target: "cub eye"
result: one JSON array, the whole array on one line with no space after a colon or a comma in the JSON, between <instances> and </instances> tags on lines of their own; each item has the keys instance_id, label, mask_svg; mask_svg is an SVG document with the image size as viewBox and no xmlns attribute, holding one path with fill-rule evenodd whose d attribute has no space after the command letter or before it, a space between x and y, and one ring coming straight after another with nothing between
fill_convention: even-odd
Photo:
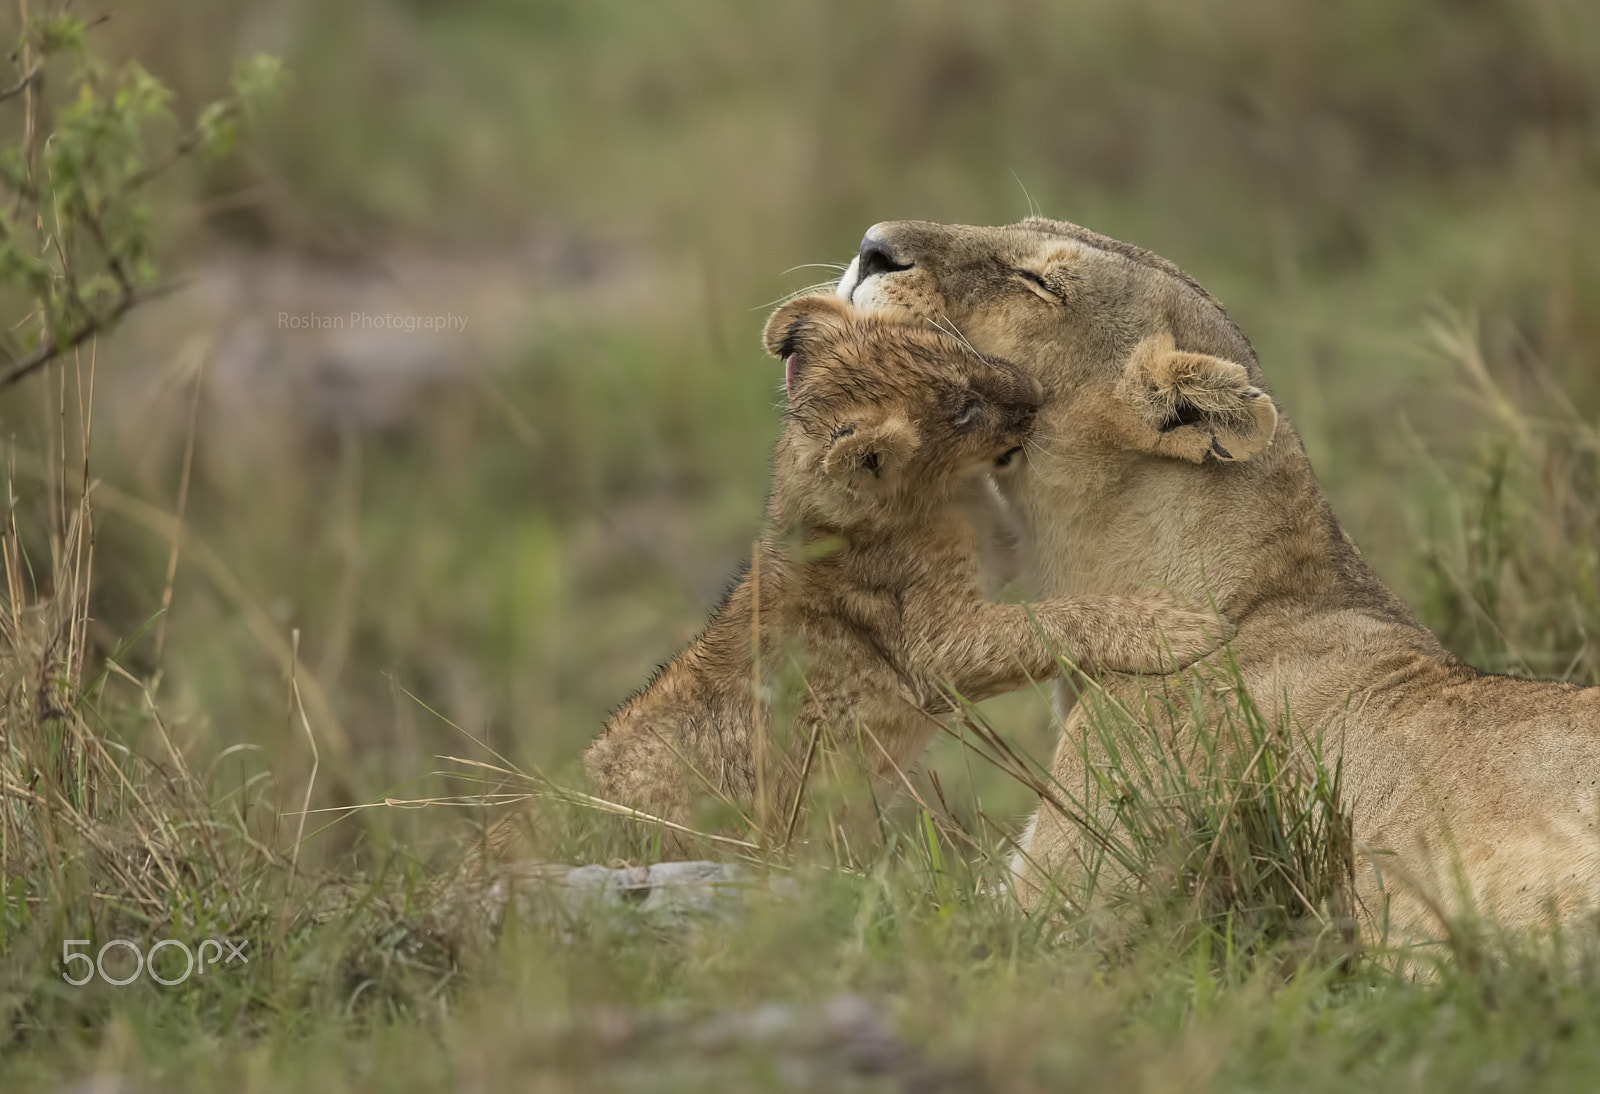
<instances>
[{"instance_id":1,"label":"cub eye","mask_svg":"<svg viewBox=\"0 0 1600 1094\"><path fill-rule=\"evenodd\" d=\"M966 397L960 408L952 420L957 427L970 427L977 419L982 406L982 401L977 395L969 393Z\"/></svg>"}]
</instances>

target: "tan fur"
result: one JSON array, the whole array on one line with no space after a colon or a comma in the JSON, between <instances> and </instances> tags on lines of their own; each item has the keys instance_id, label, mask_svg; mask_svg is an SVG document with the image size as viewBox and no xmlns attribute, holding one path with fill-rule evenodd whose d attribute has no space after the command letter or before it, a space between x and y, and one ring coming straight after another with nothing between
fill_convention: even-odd
<instances>
[{"instance_id":1,"label":"tan fur","mask_svg":"<svg viewBox=\"0 0 1600 1094\"><path fill-rule=\"evenodd\" d=\"M961 342L929 326L910 327L864 315L829 297L808 297L780 308L767 325L766 344L793 375L784 428L774 452L771 494L755 567L737 584L704 632L642 691L613 715L584 758L594 794L677 824L693 824L696 799L721 798L749 810L770 835L791 807L813 733L834 741L862 732L872 774L891 783L915 764L956 694L974 702L1057 674L1056 654L1092 668L1146 673L1170 670L1216 648L1224 627L1213 613L1181 610L1163 593L1062 598L1025 605L989 603L979 589L977 533L965 513L989 489L983 478L1000 462L1009 463L1031 428L1040 398L1039 386L1005 361L980 357ZM770 694L756 695L753 637L759 612L760 678L769 689L798 657L807 673L788 745L778 744L758 783L757 734L772 730ZM683 854L685 843L668 829L662 839L668 854Z\"/></svg>"},{"instance_id":2,"label":"tan fur","mask_svg":"<svg viewBox=\"0 0 1600 1094\"><path fill-rule=\"evenodd\" d=\"M1231 648L1256 703L1343 748L1344 779L1358 843L1396 854L1374 856L1359 870L1358 895L1369 916L1382 917L1388 889L1391 922L1403 931L1436 931L1429 905L1458 909L1458 873L1476 906L1514 927L1537 923L1549 907L1566 916L1593 909L1600 891L1600 690L1487 676L1456 660L1382 584L1341 529L1309 465L1294 427L1274 409L1252 347L1216 301L1182 270L1154 254L1070 224L1037 218L998 229L898 221L874 226L838 291L858 305L952 327L982 352L1004 356L1037 377L1047 392L1025 465L1003 485L1023 520L1026 567L1044 595L1080 595L1119 586L1131 576L1195 597L1209 595L1240 628ZM1067 869L1079 851L1080 831L1047 809L1031 825L1026 858L1049 869ZM1053 774L1063 786L1083 786L1085 713L1077 709L1067 719ZM1111 696L1142 710L1149 681L1106 679ZM1036 893L1038 878L1023 868L1024 889Z\"/></svg>"}]
</instances>

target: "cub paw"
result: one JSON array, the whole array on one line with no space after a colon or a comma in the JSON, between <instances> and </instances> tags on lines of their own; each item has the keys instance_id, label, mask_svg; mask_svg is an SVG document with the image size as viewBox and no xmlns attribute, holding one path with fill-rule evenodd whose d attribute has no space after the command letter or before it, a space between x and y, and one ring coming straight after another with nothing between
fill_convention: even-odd
<instances>
[{"instance_id":1,"label":"cub paw","mask_svg":"<svg viewBox=\"0 0 1600 1094\"><path fill-rule=\"evenodd\" d=\"M1147 670L1164 674L1180 670L1221 648L1237 634L1237 629L1231 622L1211 611L1195 611L1173 608L1157 614L1153 621L1153 630L1159 654L1157 667Z\"/></svg>"},{"instance_id":2,"label":"cub paw","mask_svg":"<svg viewBox=\"0 0 1600 1094\"><path fill-rule=\"evenodd\" d=\"M1142 620L1134 641L1125 644L1116 663L1107 663L1102 667L1116 671L1144 674L1163 675L1178 671L1219 649L1236 635L1237 629L1230 621L1211 610L1182 607L1165 594L1150 593L1139 596Z\"/></svg>"}]
</instances>

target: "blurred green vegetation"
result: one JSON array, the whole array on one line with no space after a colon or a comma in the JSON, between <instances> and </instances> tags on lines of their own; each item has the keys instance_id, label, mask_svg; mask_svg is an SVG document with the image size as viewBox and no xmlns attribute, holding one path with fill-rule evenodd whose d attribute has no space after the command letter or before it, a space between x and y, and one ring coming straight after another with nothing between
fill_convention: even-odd
<instances>
[{"instance_id":1,"label":"blurred green vegetation","mask_svg":"<svg viewBox=\"0 0 1600 1094\"><path fill-rule=\"evenodd\" d=\"M863 230L882 218L1005 223L1037 210L1151 247L1216 292L1251 337L1347 528L1377 569L1458 654L1485 668L1600 683L1600 7L1590 0L1080 1L626 1L144 0L90 31L95 50L139 62L174 89L177 117L220 95L234 57L266 51L294 74L283 105L235 161L184 165L157 190L159 259L195 281L62 369L0 397L18 529L41 597L51 596L50 546L68 541L61 485L79 483L86 383L93 360L94 587L90 642L102 657L145 628L120 663L156 697L175 742L207 763L235 743L222 772L272 770L286 802L303 786L311 758L289 699L290 663L322 755L316 805L441 793L434 756L476 748L426 707L522 760L561 769L622 699L695 631L755 533L777 419L777 373L757 342L767 306L849 259ZM1255 1081L1293 1087L1350 1066L1399 1089L1408 1073L1510 1088L1562 1050L1556 1033L1600 1009L1591 993L1520 965L1418 1002L1396 985L1369 1009L1341 1009L1363 986L1270 997L1267 987L1159 971L1106 985L1094 968L1059 972L1060 952L994 942L971 907L876 919L875 881L849 878L844 896L791 928L821 947L887 923L883 962L786 972L755 937L743 959L628 952L621 972L590 951L545 976L557 996L591 973L635 1002L677 990L700 1000L872 988L952 1001L922 1031L999 1071L1024 1031L1052 1028L1005 993L1061 1003L1072 1034L1031 1061L1041 1075L1097 1075L1110 1084ZM469 337L430 344L426 383L317 381L343 346L277 327L279 299L338 315L394 284L410 311L467 314ZM445 848L460 814L376 809L331 828L305 851L327 863L392 843ZM990 818L1016 819L1033 804L1027 788L943 749L934 762L956 802L972 782ZM1035 756L1051 748L1049 704L1023 694L991 705L993 721ZM70 1052L59 1073L160 1037L126 1011L96 1048ZM328 1052L307 1054L304 1081L357 1083ZM402 336L358 349L399 369L423 342ZM382 1040L360 1048L351 1070L384 1069ZM220 1083L238 1075L184 1051L177 1058ZM142 692L114 673L105 690L137 707ZM1118 1045L1105 1071L1088 1067L1108 1037Z\"/></svg>"},{"instance_id":2,"label":"blurred green vegetation","mask_svg":"<svg viewBox=\"0 0 1600 1094\"><path fill-rule=\"evenodd\" d=\"M832 271L794 266L846 261L865 226L891 216L1004 223L1037 208L1146 245L1178 261L1219 294L1249 334L1351 532L1379 570L1459 652L1485 666L1597 680L1592 427L1600 410L1600 157L1596 141L1600 12L1586 2L1123 3L666 3L207 3L154 0L95 29L99 49L139 60L175 88L178 115L218 94L235 54L274 52L294 75L288 100L239 160L195 167L167 190L169 258L197 262L200 288L100 352L93 473L168 514L178 506L194 375L205 373L184 522L237 588L180 552L170 614L129 655L194 740L278 742L285 659L265 649L260 631L300 629L305 670L327 698L323 732L366 793L416 776L455 736L402 697L404 687L466 726L545 764L571 759L609 710L694 631L755 530L775 417L775 374L756 341L766 304ZM222 406L228 326L192 345L213 304L202 295L217 253L246 268L285 259L331 278L384 275L396 254L484 266L486 273L451 305L467 313L484 284L527 296L493 343L463 341L458 369L378 426L255 395ZM99 524L97 634L109 649L161 606L171 537L110 510ZM43 457L60 448L58 380L3 404L14 443ZM1462 362L1473 353L1537 434L1517 437ZM1032 747L1048 747L1048 713L1033 697L1001 705ZM501 278L496 256L549 253L536 280ZM287 370L299 343L281 332L257 371ZM440 309L425 287L413 310Z\"/></svg>"}]
</instances>

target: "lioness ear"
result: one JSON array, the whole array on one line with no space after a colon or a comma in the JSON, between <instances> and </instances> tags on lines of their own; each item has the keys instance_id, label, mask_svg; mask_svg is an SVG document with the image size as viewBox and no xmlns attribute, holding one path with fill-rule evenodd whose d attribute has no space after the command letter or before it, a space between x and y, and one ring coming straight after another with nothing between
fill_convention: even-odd
<instances>
[{"instance_id":1,"label":"lioness ear","mask_svg":"<svg viewBox=\"0 0 1600 1094\"><path fill-rule=\"evenodd\" d=\"M856 487L872 487L888 482L897 474L921 441L914 427L902 417L897 416L875 424L846 425L836 432L825 453L822 463L823 474L837 481Z\"/></svg>"},{"instance_id":2,"label":"lioness ear","mask_svg":"<svg viewBox=\"0 0 1600 1094\"><path fill-rule=\"evenodd\" d=\"M1247 370L1241 364L1204 354L1176 351L1170 334L1144 339L1132 354L1118 387L1118 396L1134 414L1134 441L1156 454L1202 463L1209 458L1227 462L1246 462L1272 444L1278 415L1271 397L1250 384Z\"/></svg>"},{"instance_id":3,"label":"lioness ear","mask_svg":"<svg viewBox=\"0 0 1600 1094\"><path fill-rule=\"evenodd\" d=\"M799 297L786 303L774 311L765 327L763 341L768 353L777 358L785 359L800 351L805 340L828 333L837 333L845 327L849 314L849 305L829 293Z\"/></svg>"}]
</instances>

